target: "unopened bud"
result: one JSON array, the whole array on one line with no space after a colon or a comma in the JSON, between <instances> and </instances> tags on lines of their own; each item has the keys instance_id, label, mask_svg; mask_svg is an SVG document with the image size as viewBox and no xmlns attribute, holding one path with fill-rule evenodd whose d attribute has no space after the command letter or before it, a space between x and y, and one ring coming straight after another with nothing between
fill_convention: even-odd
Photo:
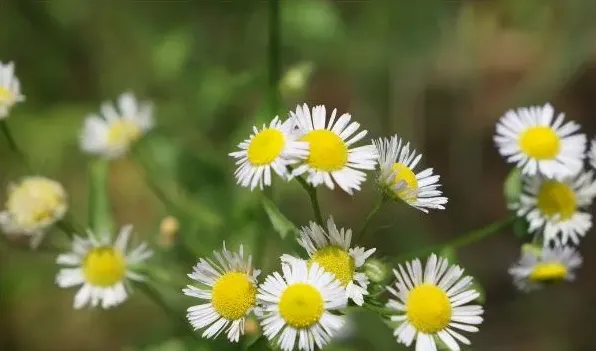
<instances>
[{"instance_id":1,"label":"unopened bud","mask_svg":"<svg viewBox=\"0 0 596 351\"><path fill-rule=\"evenodd\" d=\"M168 247L172 246L176 235L179 229L179 223L177 219L171 216L169 216L164 218L161 222L160 227L160 245L163 247Z\"/></svg>"},{"instance_id":2,"label":"unopened bud","mask_svg":"<svg viewBox=\"0 0 596 351\"><path fill-rule=\"evenodd\" d=\"M260 327L259 328L259 323L253 318L248 318L245 322L244 330L247 335L253 335L259 333Z\"/></svg>"},{"instance_id":3,"label":"unopened bud","mask_svg":"<svg viewBox=\"0 0 596 351\"><path fill-rule=\"evenodd\" d=\"M280 82L280 91L284 97L291 97L302 94L305 90L312 73L313 69L313 64L309 62L305 62L297 65L289 69L282 78Z\"/></svg>"},{"instance_id":4,"label":"unopened bud","mask_svg":"<svg viewBox=\"0 0 596 351\"><path fill-rule=\"evenodd\" d=\"M391 272L391 271L384 262L378 259L374 258L369 258L366 262L364 266L364 272L371 282L378 284L384 283L388 278Z\"/></svg>"},{"instance_id":5,"label":"unopened bud","mask_svg":"<svg viewBox=\"0 0 596 351\"><path fill-rule=\"evenodd\" d=\"M531 253L532 255L539 256L542 254L542 248L541 246L529 243L527 244L522 245L521 249L522 253Z\"/></svg>"}]
</instances>

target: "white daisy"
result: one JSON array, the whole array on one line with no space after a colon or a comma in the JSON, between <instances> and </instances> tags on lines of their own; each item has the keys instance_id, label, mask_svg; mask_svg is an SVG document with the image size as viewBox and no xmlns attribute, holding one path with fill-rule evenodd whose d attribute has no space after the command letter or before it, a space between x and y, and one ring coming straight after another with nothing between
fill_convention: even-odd
<instances>
[{"instance_id":1,"label":"white daisy","mask_svg":"<svg viewBox=\"0 0 596 351\"><path fill-rule=\"evenodd\" d=\"M222 331L226 330L228 339L233 342L239 342L240 335L244 334L246 316L255 308L257 289L257 278L260 272L252 267L251 263L252 259L250 255L245 259L243 249L241 245L238 252L231 252L227 250L224 243L222 253L214 251L215 262L209 259L201 258L188 276L203 285L199 288L189 285L183 291L185 295L197 298L208 302L188 308L187 318L195 330L204 328L203 337L208 338L217 337Z\"/></svg>"},{"instance_id":2,"label":"white daisy","mask_svg":"<svg viewBox=\"0 0 596 351\"><path fill-rule=\"evenodd\" d=\"M575 277L573 271L581 266L582 259L579 253L574 249L570 247L563 246L551 248L547 247L542 248L525 245L522 248L522 255L519 261L509 269L509 273L513 276L514 283L521 291L530 291L538 289L548 283L564 281L572 281Z\"/></svg>"},{"instance_id":3,"label":"white daisy","mask_svg":"<svg viewBox=\"0 0 596 351\"><path fill-rule=\"evenodd\" d=\"M56 278L57 285L62 288L69 288L74 286L83 285L76 294L74 300L74 308L79 309L89 305L93 307L100 305L105 309L119 305L126 300L128 296L127 290L128 280L143 281L145 277L135 271L135 267L145 261L153 254L144 242L134 249L127 252L127 246L132 230L132 225L123 226L114 244L105 234L100 240L93 232L88 232L88 238L84 239L77 236L73 238L72 252L59 255L57 259L57 264L69 266L60 270Z\"/></svg>"},{"instance_id":4,"label":"white daisy","mask_svg":"<svg viewBox=\"0 0 596 351\"><path fill-rule=\"evenodd\" d=\"M507 162L516 163L524 175L532 176L541 174L549 178L559 178L575 174L583 167L583 161L586 144L586 135L576 133L580 128L579 124L571 121L564 124L564 114L560 113L553 122L554 108L548 103L542 107L538 106L526 108L520 108L516 111L508 110L497 124L495 141L501 155L507 158Z\"/></svg>"},{"instance_id":5,"label":"white daisy","mask_svg":"<svg viewBox=\"0 0 596 351\"><path fill-rule=\"evenodd\" d=\"M83 130L81 136L81 148L86 152L102 156L110 159L117 158L124 155L128 151L132 144L153 127L154 123L152 112L153 109L151 104L147 102L138 102L132 93L123 93L118 99L118 110L109 102L104 102L101 106L101 117L95 114L93 114L86 118Z\"/></svg>"},{"instance_id":6,"label":"white daisy","mask_svg":"<svg viewBox=\"0 0 596 351\"><path fill-rule=\"evenodd\" d=\"M591 141L591 145L590 150L588 154L588 157L590 165L595 169L596 169L596 138Z\"/></svg>"},{"instance_id":7,"label":"white daisy","mask_svg":"<svg viewBox=\"0 0 596 351\"><path fill-rule=\"evenodd\" d=\"M398 342L410 346L416 338L416 351L437 351L436 338L438 338L452 351L461 350L457 342L469 345L470 341L454 329L470 332L478 331L477 325L482 323L483 308L478 305L466 305L479 297L479 293L471 288L473 278L469 276L462 277L464 270L456 265L450 267L447 259L432 254L429 258L424 269L419 259L406 263L407 271L399 264L399 271L393 270L397 280L394 288L386 287L397 299L390 299L386 307L399 313L391 317L391 321L400 323L394 332Z\"/></svg>"},{"instance_id":8,"label":"white daisy","mask_svg":"<svg viewBox=\"0 0 596 351\"><path fill-rule=\"evenodd\" d=\"M529 224L530 233L543 232L545 244L553 243L566 245L570 241L577 245L580 239L592 226L592 214L587 210L596 195L596 184L593 171L586 171L572 177L559 180L551 180L541 177L527 177L523 179L523 190L518 203L511 206L513 209L517 209L518 216L525 216Z\"/></svg>"},{"instance_id":9,"label":"white daisy","mask_svg":"<svg viewBox=\"0 0 596 351\"><path fill-rule=\"evenodd\" d=\"M11 108L17 103L25 101L25 96L21 94L20 87L20 82L14 73L14 66L13 61L5 64L0 61L0 121L8 116Z\"/></svg>"},{"instance_id":10,"label":"white daisy","mask_svg":"<svg viewBox=\"0 0 596 351\"><path fill-rule=\"evenodd\" d=\"M448 198L441 196L442 192L437 189L441 186L438 182L440 177L439 175L433 175L433 168L428 168L416 174L414 170L422 158L421 154L417 155L416 150L410 151L410 143L402 145L402 139L395 135L388 139L381 139L373 142L379 153L379 171L378 182L386 195L395 199L400 199L412 206L428 214L428 209L444 209L444 205L448 202Z\"/></svg>"},{"instance_id":11,"label":"white daisy","mask_svg":"<svg viewBox=\"0 0 596 351\"><path fill-rule=\"evenodd\" d=\"M320 226L314 222L310 222L310 227L302 227L300 233L298 240L299 244L306 250L310 258L309 263L317 263L326 271L333 274L346 289L346 297L353 300L357 305L361 306L364 301L364 295L368 295L367 287L369 283L367 276L362 270L366 261L376 250L375 248L367 250L361 247L350 248L352 235L351 229L338 229L331 216L327 223L327 232ZM293 259L290 255L282 255L282 261L288 262Z\"/></svg>"},{"instance_id":12,"label":"white daisy","mask_svg":"<svg viewBox=\"0 0 596 351\"><path fill-rule=\"evenodd\" d=\"M296 140L294 120L289 119L282 123L277 116L270 123L268 128L265 124L260 131L254 125L253 132L249 138L238 145L241 150L228 154L237 159L236 165L240 165L235 172L237 183L244 187L250 187L252 191L258 184L260 189L271 185L271 170L284 179L289 180L290 176L287 166L294 164L308 155L308 143Z\"/></svg>"},{"instance_id":13,"label":"white daisy","mask_svg":"<svg viewBox=\"0 0 596 351\"><path fill-rule=\"evenodd\" d=\"M258 317L261 321L264 335L270 340L277 339L277 345L284 351L298 350L311 351L315 349L315 345L320 349L329 342L343 326L346 317L331 312L345 307L347 302L344 289L340 282L316 263L309 267L305 260L295 259L288 262L282 262L283 277L277 271L266 278L265 282L259 286L259 292L257 298L261 307Z\"/></svg>"},{"instance_id":14,"label":"white daisy","mask_svg":"<svg viewBox=\"0 0 596 351\"><path fill-rule=\"evenodd\" d=\"M307 182L316 186L324 183L329 189L334 189L334 182L348 194L352 194L354 190L360 190L360 185L366 178L366 174L359 170L372 170L376 167L377 153L375 147L371 145L349 148L354 144L363 139L367 133L366 129L361 131L352 137L361 125L356 122L350 123L351 115L346 113L342 115L336 120L336 109L334 109L328 121L326 121L326 110L324 105L315 106L312 110L312 116L308 106L305 103L302 107L298 106L295 112L290 112L291 118L295 119L301 140L309 142L309 155L304 164L297 167L292 174L297 176L308 172Z\"/></svg>"},{"instance_id":15,"label":"white daisy","mask_svg":"<svg viewBox=\"0 0 596 351\"><path fill-rule=\"evenodd\" d=\"M60 183L40 176L30 176L22 179L20 183L8 185L8 198L6 204L6 210L0 212L0 226L5 233L10 234L23 234L31 237L31 246L35 248L39 245L47 229L58 221L63 218L68 208L66 192Z\"/></svg>"}]
</instances>

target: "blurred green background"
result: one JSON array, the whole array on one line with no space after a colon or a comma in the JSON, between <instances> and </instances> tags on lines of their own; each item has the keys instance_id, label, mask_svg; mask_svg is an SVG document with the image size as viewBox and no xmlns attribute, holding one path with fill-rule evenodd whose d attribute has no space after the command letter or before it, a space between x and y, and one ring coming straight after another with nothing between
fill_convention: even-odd
<instances>
[{"instance_id":1,"label":"blurred green background","mask_svg":"<svg viewBox=\"0 0 596 351\"><path fill-rule=\"evenodd\" d=\"M509 170L491 143L495 123L507 108L549 101L581 124L590 136L596 134L594 114L596 90L596 2L589 0L378 1L280 0L278 17L272 15L272 4L267 1L181 1L1 0L0 9L0 61L14 61L27 102L17 106L8 121L13 133L37 171L62 182L68 190L73 217L81 224L87 221L88 158L79 151L77 137L85 116L97 110L102 100L112 100L127 89L156 104L157 130L139 144L144 162L125 159L110 164L109 194L116 224L134 223L138 239L150 240L159 251L151 274L167 282L161 292L182 311L196 301L182 297L180 291L196 258L220 247L223 239L231 248L242 242L257 256L265 274L277 268L279 255L295 248L292 237L281 238L268 221L259 193L234 186L234 161L226 154L248 135L253 124L268 121L276 109L283 116L300 101L350 112L374 138L398 132L424 154L424 162L440 174L449 203L446 211L425 214L405 206L389 205L374 222L366 246L377 247L379 256L394 256L446 240L507 216L501 185ZM57 269L54 254L26 252L0 245L0 351L228 350L227 342L201 343L188 338L187 327L169 317L139 291L118 309L72 311L73 290L58 289L53 282ZM528 295L515 292L506 271L519 254L519 242L510 230L496 236L457 251L459 261L483 286L487 297L485 320L480 332L471 336L473 350L594 350L596 286L590 281L596 270L594 233L589 233L580 248L586 260L577 281ZM363 191L352 198L339 191L320 190L324 215L332 214L340 226L359 228L376 197L371 175ZM356 329L329 350L399 350L389 330L372 313L351 314ZM273 195L285 215L300 226L312 219L308 199L298 185L276 182ZM5 186L29 172L10 151L4 138L0 138L0 200L5 201ZM160 221L170 214L182 223L177 240L192 247L192 253L158 247ZM173 204L164 205L146 181L157 183ZM271 89L279 75L279 96ZM62 233L51 233L59 241Z\"/></svg>"}]
</instances>

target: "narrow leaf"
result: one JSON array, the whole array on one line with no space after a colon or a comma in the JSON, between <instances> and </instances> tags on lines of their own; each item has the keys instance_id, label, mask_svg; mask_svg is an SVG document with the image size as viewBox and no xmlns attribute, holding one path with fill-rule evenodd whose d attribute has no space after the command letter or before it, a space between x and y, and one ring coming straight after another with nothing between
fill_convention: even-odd
<instances>
[{"instance_id":1,"label":"narrow leaf","mask_svg":"<svg viewBox=\"0 0 596 351\"><path fill-rule=\"evenodd\" d=\"M279 234L282 239L286 238L288 234L297 234L298 230L294 224L282 214L278 207L275 204L275 203L268 198L264 196L262 198L262 203L266 213L273 227Z\"/></svg>"}]
</instances>

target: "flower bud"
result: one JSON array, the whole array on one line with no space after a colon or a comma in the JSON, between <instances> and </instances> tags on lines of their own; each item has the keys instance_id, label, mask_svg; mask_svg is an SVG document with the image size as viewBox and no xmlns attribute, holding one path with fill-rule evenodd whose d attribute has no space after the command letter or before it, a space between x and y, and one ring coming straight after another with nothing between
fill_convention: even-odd
<instances>
[{"instance_id":1,"label":"flower bud","mask_svg":"<svg viewBox=\"0 0 596 351\"><path fill-rule=\"evenodd\" d=\"M371 282L378 284L385 282L390 275L391 271L384 262L378 259L374 258L369 258L366 262L364 266L364 271L367 277L369 278Z\"/></svg>"}]
</instances>

